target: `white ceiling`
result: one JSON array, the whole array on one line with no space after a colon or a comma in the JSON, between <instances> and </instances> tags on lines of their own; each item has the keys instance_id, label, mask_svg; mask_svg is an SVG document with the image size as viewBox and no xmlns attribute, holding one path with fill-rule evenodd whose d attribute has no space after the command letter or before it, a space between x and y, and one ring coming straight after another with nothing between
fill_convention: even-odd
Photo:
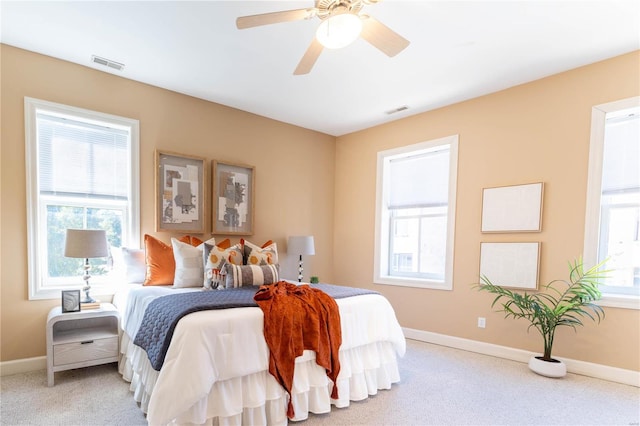
<instances>
[{"instance_id":1,"label":"white ceiling","mask_svg":"<svg viewBox=\"0 0 640 426\"><path fill-rule=\"evenodd\" d=\"M319 18L239 30L235 26L235 17L314 6L314 1L125 1L121 2L103 1L0 1L1 42L150 84L328 134L338 136L510 87L570 69L640 49L640 0L560 1L421 1L387 0L362 9L412 42L410 46L394 58L389 58L361 39L341 50L324 50L310 74L294 77L293 71L314 36ZM113 71L90 62L92 54L126 64L123 72ZM391 115L385 112L405 105L410 109Z\"/></svg>"}]
</instances>

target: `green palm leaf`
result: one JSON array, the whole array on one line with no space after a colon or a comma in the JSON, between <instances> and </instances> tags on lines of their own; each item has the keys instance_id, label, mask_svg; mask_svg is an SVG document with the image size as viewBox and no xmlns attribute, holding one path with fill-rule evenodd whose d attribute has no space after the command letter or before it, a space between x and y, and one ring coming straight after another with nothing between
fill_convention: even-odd
<instances>
[{"instance_id":1,"label":"green palm leaf","mask_svg":"<svg viewBox=\"0 0 640 426\"><path fill-rule=\"evenodd\" d=\"M491 293L496 295L491 304L491 308L504 313L506 318L524 319L530 322L528 330L533 327L542 335L544 342L544 360L551 360L551 352L556 328L560 326L570 327L577 331L577 326L583 326L582 320L587 318L598 323L604 319L605 313L602 307L592 302L599 300L601 296L599 285L609 271L602 270L606 260L584 271L583 261L579 259L573 262L569 262L569 280L554 280L543 287L543 291L534 293L522 292L516 292L492 283L488 277L482 275L481 283L473 285L477 290Z\"/></svg>"}]
</instances>

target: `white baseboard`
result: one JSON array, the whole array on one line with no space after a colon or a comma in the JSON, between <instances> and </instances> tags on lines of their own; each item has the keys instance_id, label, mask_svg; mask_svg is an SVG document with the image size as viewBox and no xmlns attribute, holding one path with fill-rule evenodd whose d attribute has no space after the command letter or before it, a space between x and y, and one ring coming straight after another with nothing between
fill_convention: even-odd
<instances>
[{"instance_id":1,"label":"white baseboard","mask_svg":"<svg viewBox=\"0 0 640 426\"><path fill-rule=\"evenodd\" d=\"M409 328L403 328L404 333L407 338L482 354L524 363L528 363L530 357L536 355L536 353L508 347L477 341ZM640 372L576 360L557 357L567 364L568 372L633 386L640 387ZM46 369L46 356L0 362L0 376L4 376Z\"/></svg>"},{"instance_id":2,"label":"white baseboard","mask_svg":"<svg viewBox=\"0 0 640 426\"><path fill-rule=\"evenodd\" d=\"M482 354L525 363L528 363L530 357L538 354L532 352L473 340L439 334L431 332L407 328L403 328L404 333L407 338ZM591 377L633 386L640 387L640 372L603 365L565 358L556 357L566 363L568 372Z\"/></svg>"},{"instance_id":3,"label":"white baseboard","mask_svg":"<svg viewBox=\"0 0 640 426\"><path fill-rule=\"evenodd\" d=\"M42 370L47 368L46 357L42 355L41 357L37 357L15 360L10 361L0 362L0 376L6 376L16 374L29 372L34 371Z\"/></svg>"}]
</instances>

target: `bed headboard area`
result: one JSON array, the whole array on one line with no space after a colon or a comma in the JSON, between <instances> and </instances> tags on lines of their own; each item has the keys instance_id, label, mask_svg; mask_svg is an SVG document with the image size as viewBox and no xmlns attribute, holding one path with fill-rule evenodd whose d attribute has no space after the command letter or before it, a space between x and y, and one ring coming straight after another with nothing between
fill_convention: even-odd
<instances>
[{"instance_id":1,"label":"bed headboard area","mask_svg":"<svg viewBox=\"0 0 640 426\"><path fill-rule=\"evenodd\" d=\"M271 284L279 281L279 264L277 244L270 239L260 246L242 238L233 245L228 238L217 241L214 237L204 241L196 237L188 235L179 238L171 237L170 243L166 243L155 237L145 234L144 239L144 249L136 249L111 247L114 269L119 277L129 283L141 284L145 286L171 286L175 288L187 288L200 287L204 289L222 289L253 285Z\"/></svg>"}]
</instances>

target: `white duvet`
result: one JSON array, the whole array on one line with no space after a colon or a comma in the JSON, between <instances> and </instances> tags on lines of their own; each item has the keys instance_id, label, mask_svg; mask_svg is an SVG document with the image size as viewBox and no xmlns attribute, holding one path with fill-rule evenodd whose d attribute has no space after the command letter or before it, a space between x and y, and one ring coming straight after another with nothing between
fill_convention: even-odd
<instances>
[{"instance_id":1,"label":"white duvet","mask_svg":"<svg viewBox=\"0 0 640 426\"><path fill-rule=\"evenodd\" d=\"M287 394L268 372L269 351L263 336L263 313L258 307L203 311L186 315L177 325L162 368L159 373L152 369L144 351L132 343L141 322L145 307L155 298L178 291L202 291L198 289L173 289L169 287L139 287L128 292L128 297L117 295L114 300L122 314L123 337L121 347L123 356L120 367L123 377L130 381L135 398L146 412L149 425L174 424L287 424L286 409ZM323 368L315 364L315 353L309 350L297 358L292 395L296 421L307 418L308 412L321 413L329 412L331 403L339 408L348 406L350 400L361 400L399 381L396 355L403 356L405 351L405 339L392 307L382 295L370 294L336 300L340 311L343 343L340 349L341 370L338 379L339 400L331 400L329 396L332 386Z\"/></svg>"}]
</instances>

